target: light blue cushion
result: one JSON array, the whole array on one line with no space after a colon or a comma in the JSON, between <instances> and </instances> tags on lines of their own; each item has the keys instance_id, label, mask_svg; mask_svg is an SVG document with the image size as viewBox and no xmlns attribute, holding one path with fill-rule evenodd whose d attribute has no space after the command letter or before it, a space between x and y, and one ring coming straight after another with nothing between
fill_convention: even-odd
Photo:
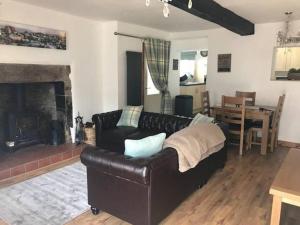
<instances>
[{"instance_id":1,"label":"light blue cushion","mask_svg":"<svg viewBox=\"0 0 300 225\"><path fill-rule=\"evenodd\" d=\"M125 151L124 155L134 157L148 157L157 153L161 151L166 137L166 133L160 133L160 134L152 136L147 137L139 140L125 140Z\"/></svg>"},{"instance_id":2,"label":"light blue cushion","mask_svg":"<svg viewBox=\"0 0 300 225\"><path fill-rule=\"evenodd\" d=\"M128 126L137 128L138 126L140 116L143 109L143 106L126 106L123 110L119 122L118 120L117 126Z\"/></svg>"},{"instance_id":3,"label":"light blue cushion","mask_svg":"<svg viewBox=\"0 0 300 225\"><path fill-rule=\"evenodd\" d=\"M193 119L189 126L195 125L201 123L212 123L214 122L214 118L213 117L209 117L202 114L198 113Z\"/></svg>"}]
</instances>

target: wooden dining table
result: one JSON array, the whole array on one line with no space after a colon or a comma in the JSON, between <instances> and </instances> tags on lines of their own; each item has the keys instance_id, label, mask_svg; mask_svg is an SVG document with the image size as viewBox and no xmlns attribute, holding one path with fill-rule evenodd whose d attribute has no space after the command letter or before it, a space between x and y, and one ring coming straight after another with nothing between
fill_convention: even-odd
<instances>
[{"instance_id":1,"label":"wooden dining table","mask_svg":"<svg viewBox=\"0 0 300 225\"><path fill-rule=\"evenodd\" d=\"M262 135L261 154L266 156L267 152L269 134L269 127L271 116L276 109L276 107L272 106L260 105L257 105L253 106L246 106L245 115L245 119L247 119L255 121L262 121ZM211 107L213 116L216 118L218 116L222 115L222 108L219 104L215 106Z\"/></svg>"}]
</instances>

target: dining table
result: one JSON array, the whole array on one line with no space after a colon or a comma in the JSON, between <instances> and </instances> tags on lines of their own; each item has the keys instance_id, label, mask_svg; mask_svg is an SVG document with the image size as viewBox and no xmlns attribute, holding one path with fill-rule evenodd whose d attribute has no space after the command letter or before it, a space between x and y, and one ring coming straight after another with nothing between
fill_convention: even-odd
<instances>
[{"instance_id":1,"label":"dining table","mask_svg":"<svg viewBox=\"0 0 300 225\"><path fill-rule=\"evenodd\" d=\"M256 105L254 106L246 106L245 111L245 119L249 120L258 121L262 121L262 127L261 148L261 154L266 156L267 152L268 144L269 132L270 120L273 113L275 112L276 108L275 106L260 105ZM216 105L211 107L212 113L212 115L216 118L222 115L222 106L220 105Z\"/></svg>"}]
</instances>

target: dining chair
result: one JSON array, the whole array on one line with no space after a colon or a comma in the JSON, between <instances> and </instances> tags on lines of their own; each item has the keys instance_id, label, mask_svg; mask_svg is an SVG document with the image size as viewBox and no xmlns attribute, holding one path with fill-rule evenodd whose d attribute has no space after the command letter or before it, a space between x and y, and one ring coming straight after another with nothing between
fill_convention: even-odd
<instances>
[{"instance_id":1,"label":"dining chair","mask_svg":"<svg viewBox=\"0 0 300 225\"><path fill-rule=\"evenodd\" d=\"M284 103L285 99L285 95L283 95L279 97L278 103L275 111L273 115L272 121L269 128L269 142L268 144L270 147L271 152L273 152L276 146L277 148L278 144L278 136L280 121ZM249 133L248 139L250 150L252 146L253 145L261 145L261 143L257 141L257 134L263 131L261 126L259 127L250 127L248 135Z\"/></svg>"},{"instance_id":2,"label":"dining chair","mask_svg":"<svg viewBox=\"0 0 300 225\"><path fill-rule=\"evenodd\" d=\"M210 117L211 115L210 110L210 106L209 91L206 91L201 93L202 109L202 114Z\"/></svg>"},{"instance_id":3,"label":"dining chair","mask_svg":"<svg viewBox=\"0 0 300 225\"><path fill-rule=\"evenodd\" d=\"M240 141L239 146L239 154L243 156L244 138L246 132L245 131L245 103L246 99L243 97L236 97L222 96L222 121L228 124L229 126L228 131L231 136L238 136Z\"/></svg>"},{"instance_id":4,"label":"dining chair","mask_svg":"<svg viewBox=\"0 0 300 225\"><path fill-rule=\"evenodd\" d=\"M236 91L236 97L245 97L246 99L246 106L255 106L256 94L256 92L250 92Z\"/></svg>"}]
</instances>

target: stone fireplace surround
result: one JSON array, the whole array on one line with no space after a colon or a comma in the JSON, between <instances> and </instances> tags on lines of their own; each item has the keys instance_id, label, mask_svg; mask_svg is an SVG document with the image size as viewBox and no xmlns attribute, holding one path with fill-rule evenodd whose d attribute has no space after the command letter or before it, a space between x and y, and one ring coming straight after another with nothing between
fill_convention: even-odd
<instances>
[{"instance_id":1,"label":"stone fireplace surround","mask_svg":"<svg viewBox=\"0 0 300 225\"><path fill-rule=\"evenodd\" d=\"M70 66L64 65L45 65L23 64L5 64L1 63L0 66L0 83L3 87L4 84L9 85L21 84L27 86L29 85L38 86L38 84L54 84L55 93L56 111L56 116L59 120L63 121L65 128L65 139L66 143L71 142L70 129L73 125L72 112L72 100L71 85L71 81L69 77L70 71ZM1 104L0 106L0 114L1 112ZM4 109L2 105L2 112Z\"/></svg>"}]
</instances>

